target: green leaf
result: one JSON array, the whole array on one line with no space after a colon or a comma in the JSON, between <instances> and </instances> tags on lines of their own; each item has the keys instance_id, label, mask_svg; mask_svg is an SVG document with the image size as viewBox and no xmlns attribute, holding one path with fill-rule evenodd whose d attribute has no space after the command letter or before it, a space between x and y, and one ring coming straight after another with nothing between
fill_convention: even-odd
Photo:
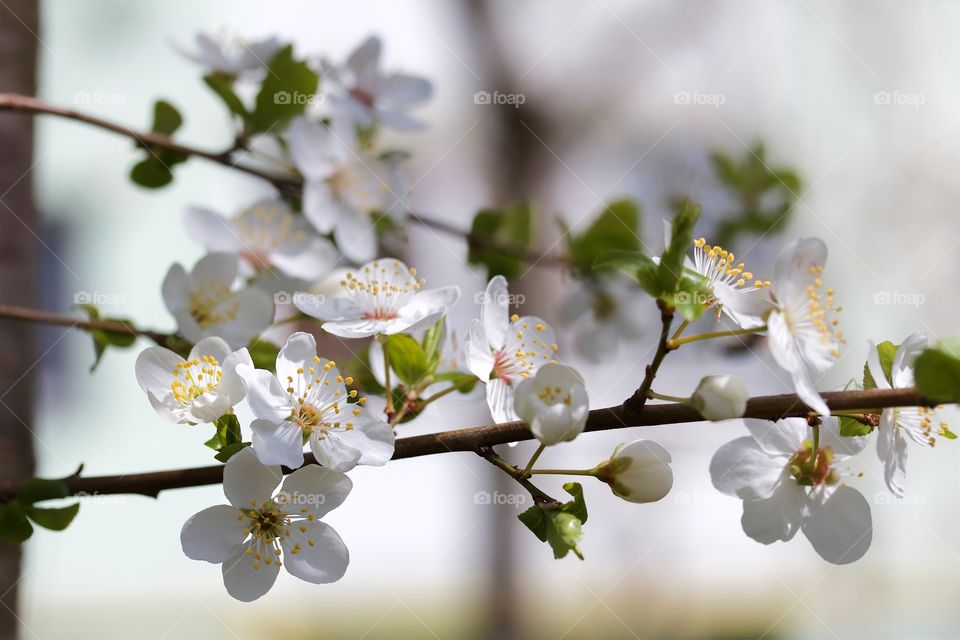
<instances>
[{"instance_id":1,"label":"green leaf","mask_svg":"<svg viewBox=\"0 0 960 640\"><path fill-rule=\"evenodd\" d=\"M661 296L661 291L657 276L658 266L652 259L640 251L607 251L600 254L594 264L594 269L600 269L613 268L618 269L635 280L643 290L652 296L657 297Z\"/></svg>"},{"instance_id":2,"label":"green leaf","mask_svg":"<svg viewBox=\"0 0 960 640\"><path fill-rule=\"evenodd\" d=\"M388 337L383 346L388 359L390 367L405 384L412 387L420 383L430 372L428 361L423 349L417 341L409 335L398 333Z\"/></svg>"},{"instance_id":3,"label":"green leaf","mask_svg":"<svg viewBox=\"0 0 960 640\"><path fill-rule=\"evenodd\" d=\"M899 346L889 341L885 341L877 344L877 349L881 366L884 372L888 385L892 385L892 370L894 358ZM864 364L864 376L863 385L864 389L872 389L877 387L876 382L874 379L867 363Z\"/></svg>"},{"instance_id":4,"label":"green leaf","mask_svg":"<svg viewBox=\"0 0 960 640\"><path fill-rule=\"evenodd\" d=\"M48 500L52 500L65 498L70 494L69 489L65 482L61 480L56 480L37 478L31 478L18 492L16 498L19 503L23 505L31 505L37 502Z\"/></svg>"},{"instance_id":5,"label":"green leaf","mask_svg":"<svg viewBox=\"0 0 960 640\"><path fill-rule=\"evenodd\" d=\"M553 549L555 559L564 558L572 550L582 561L583 557L577 546L582 537L582 522L573 514L562 512L548 512L547 541Z\"/></svg>"},{"instance_id":6,"label":"green leaf","mask_svg":"<svg viewBox=\"0 0 960 640\"><path fill-rule=\"evenodd\" d=\"M435 324L425 331L421 341L421 346L428 364L429 371L432 372L439 363L441 356L441 342L444 336L445 318L446 317L442 316Z\"/></svg>"},{"instance_id":7,"label":"green leaf","mask_svg":"<svg viewBox=\"0 0 960 640\"><path fill-rule=\"evenodd\" d=\"M33 532L33 528L27 519L25 512L21 505L18 501L14 500L9 502L0 504L0 539L19 544L30 538Z\"/></svg>"},{"instance_id":8,"label":"green leaf","mask_svg":"<svg viewBox=\"0 0 960 640\"><path fill-rule=\"evenodd\" d=\"M234 455L250 444L248 443L240 442L224 446L214 457L216 460L225 463Z\"/></svg>"},{"instance_id":9,"label":"green leaf","mask_svg":"<svg viewBox=\"0 0 960 640\"><path fill-rule=\"evenodd\" d=\"M568 250L575 268L583 274L590 274L597 266L597 260L602 254L613 251L628 252L638 252L641 245L638 233L639 221L639 209L636 201L625 199L610 202L606 208L584 233L577 235L568 234Z\"/></svg>"},{"instance_id":10,"label":"green leaf","mask_svg":"<svg viewBox=\"0 0 960 640\"><path fill-rule=\"evenodd\" d=\"M861 422L849 416L838 416L839 428L839 434L843 437L857 437L869 435L873 431L872 427Z\"/></svg>"},{"instance_id":11,"label":"green leaf","mask_svg":"<svg viewBox=\"0 0 960 640\"><path fill-rule=\"evenodd\" d=\"M247 347L249 353L255 368L268 370L274 372L276 367L276 361L280 348L271 342L255 338Z\"/></svg>"},{"instance_id":12,"label":"green leaf","mask_svg":"<svg viewBox=\"0 0 960 640\"><path fill-rule=\"evenodd\" d=\"M519 520L543 542L547 541L547 518L545 510L538 505L534 505L517 516Z\"/></svg>"},{"instance_id":13,"label":"green leaf","mask_svg":"<svg viewBox=\"0 0 960 640\"><path fill-rule=\"evenodd\" d=\"M94 329L89 332L94 343L95 359L90 368L91 372L95 370L108 346L112 346L120 348L126 348L132 346L136 341L137 336L127 332L120 332L101 329ZM75 306L86 312L90 320L102 320L131 324L129 320L117 318L101 318L98 310L93 304L79 304Z\"/></svg>"},{"instance_id":14,"label":"green leaf","mask_svg":"<svg viewBox=\"0 0 960 640\"><path fill-rule=\"evenodd\" d=\"M55 508L49 508L29 507L25 510L28 517L36 524L44 528L57 531L63 531L73 521L80 509L80 503L78 502L65 507Z\"/></svg>"},{"instance_id":15,"label":"green leaf","mask_svg":"<svg viewBox=\"0 0 960 640\"><path fill-rule=\"evenodd\" d=\"M170 103L164 100L157 100L154 105L154 113L152 131L159 134L169 136L179 129L183 122L182 117L177 109Z\"/></svg>"},{"instance_id":16,"label":"green leaf","mask_svg":"<svg viewBox=\"0 0 960 640\"><path fill-rule=\"evenodd\" d=\"M267 132L277 129L304 112L310 99L316 94L320 80L306 62L294 59L292 45L288 45L276 53L269 63L266 75L256 98L254 111L249 118L254 132Z\"/></svg>"},{"instance_id":17,"label":"green leaf","mask_svg":"<svg viewBox=\"0 0 960 640\"><path fill-rule=\"evenodd\" d=\"M218 452L222 451L225 447L241 443L242 438L239 421L235 414L224 414L213 423L216 431L212 437L203 444Z\"/></svg>"},{"instance_id":18,"label":"green leaf","mask_svg":"<svg viewBox=\"0 0 960 640\"><path fill-rule=\"evenodd\" d=\"M230 113L245 119L249 116L246 108L240 98L238 97L233 88L234 78L227 74L214 72L203 77L204 81L211 90L213 90L226 106Z\"/></svg>"},{"instance_id":19,"label":"green leaf","mask_svg":"<svg viewBox=\"0 0 960 640\"><path fill-rule=\"evenodd\" d=\"M468 263L486 266L488 271L488 277L502 275L509 280L518 276L523 266L522 260L503 251L502 247L529 248L532 238L532 214L530 206L526 203L521 203L510 208L501 210L485 209L478 212L474 217L468 237Z\"/></svg>"},{"instance_id":20,"label":"green leaf","mask_svg":"<svg viewBox=\"0 0 960 640\"><path fill-rule=\"evenodd\" d=\"M432 376L435 382L447 381L452 383L452 386L457 386L460 393L468 393L473 390L479 380L474 374L460 371L447 371L449 372L436 373Z\"/></svg>"},{"instance_id":21,"label":"green leaf","mask_svg":"<svg viewBox=\"0 0 960 640\"><path fill-rule=\"evenodd\" d=\"M960 403L960 339L952 339L939 342L936 346L924 350L918 357L915 364L915 382L918 389L923 396L933 401L943 403Z\"/></svg>"},{"instance_id":22,"label":"green leaf","mask_svg":"<svg viewBox=\"0 0 960 640\"><path fill-rule=\"evenodd\" d=\"M542 541L550 545L556 559L563 558L572 550L582 561L583 556L578 547L579 542L582 537L582 526L587 520L587 509L580 484L571 482L562 486L574 499L558 507L551 505L546 507L535 505L518 515L518 519Z\"/></svg>"},{"instance_id":23,"label":"green leaf","mask_svg":"<svg viewBox=\"0 0 960 640\"><path fill-rule=\"evenodd\" d=\"M684 272L684 259L687 255L693 242L693 232L699 216L700 208L688 200L684 200L678 213L673 220L671 230L671 239L661 258L657 273L657 281L662 295L674 293L678 291L681 278Z\"/></svg>"},{"instance_id":24,"label":"green leaf","mask_svg":"<svg viewBox=\"0 0 960 640\"><path fill-rule=\"evenodd\" d=\"M171 170L156 158L151 156L135 164L130 173L130 179L135 183L143 187L152 189L161 188L173 181L173 175Z\"/></svg>"},{"instance_id":25,"label":"green leaf","mask_svg":"<svg viewBox=\"0 0 960 640\"><path fill-rule=\"evenodd\" d=\"M565 512L575 516L583 523L586 523L588 516L587 509L584 498L582 487L579 483L573 482L563 484L563 489L575 499L566 503L560 508Z\"/></svg>"}]
</instances>

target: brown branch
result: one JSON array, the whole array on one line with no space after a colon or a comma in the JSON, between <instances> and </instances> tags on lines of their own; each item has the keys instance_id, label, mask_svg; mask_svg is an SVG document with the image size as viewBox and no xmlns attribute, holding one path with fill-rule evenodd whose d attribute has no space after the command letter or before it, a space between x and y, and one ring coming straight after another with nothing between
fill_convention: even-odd
<instances>
[{"instance_id":1,"label":"brown branch","mask_svg":"<svg viewBox=\"0 0 960 640\"><path fill-rule=\"evenodd\" d=\"M73 315L42 311L29 308L9 305L0 305L0 319L4 318L28 322L62 326L90 331L100 330L115 333L145 337L161 345L165 344L171 335L150 330L140 329L128 323L114 320L96 320L79 318Z\"/></svg>"},{"instance_id":2,"label":"brown branch","mask_svg":"<svg viewBox=\"0 0 960 640\"><path fill-rule=\"evenodd\" d=\"M668 306L662 300L657 300L657 305L660 310L662 327L658 342L657 350L653 359L646 367L645 376L641 384L631 397L624 402L623 408L636 412L642 409L648 400L648 395L652 387L653 381L664 359L669 352L670 331L674 315L674 309Z\"/></svg>"},{"instance_id":3,"label":"brown branch","mask_svg":"<svg viewBox=\"0 0 960 640\"><path fill-rule=\"evenodd\" d=\"M212 466L143 473L93 477L72 476L65 480L72 495L138 494L156 497L161 491L173 489L222 483L223 465ZM523 422L511 422L397 439L394 460L454 452L468 452L484 454L488 448L509 442L531 440L532 435ZM622 406L591 410L585 431L589 432L648 426L696 422L704 420L691 406L679 404L647 404L638 412ZM878 410L889 406L933 406L913 388L903 389L878 389L822 393L824 399L832 411ZM772 420L788 417L809 417L812 411L794 394L755 397L748 402L745 417ZM0 498L9 498L15 494L20 485L6 483L0 485ZM307 454L306 463L315 463L313 456Z\"/></svg>"},{"instance_id":4,"label":"brown branch","mask_svg":"<svg viewBox=\"0 0 960 640\"><path fill-rule=\"evenodd\" d=\"M146 149L156 148L169 150L181 154L206 160L268 181L283 195L294 198L300 198L303 183L302 177L294 174L283 174L267 171L248 165L240 164L233 154L241 148L235 147L220 152L208 151L176 142L166 135L138 130L101 118L74 110L54 105L33 97L16 94L0 93L0 111L13 111L26 113L51 115L83 123L127 137L135 141L137 145ZM535 266L561 267L570 264L566 257L548 254L543 255L522 247L483 242L471 238L468 232L445 222L420 214L411 213L409 217L412 222L446 234L462 238L474 246L511 255Z\"/></svg>"}]
</instances>

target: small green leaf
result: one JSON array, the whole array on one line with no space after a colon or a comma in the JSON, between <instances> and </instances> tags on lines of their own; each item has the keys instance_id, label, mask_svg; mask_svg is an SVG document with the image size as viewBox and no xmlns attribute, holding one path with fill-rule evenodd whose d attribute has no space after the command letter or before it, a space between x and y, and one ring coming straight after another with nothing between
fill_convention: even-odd
<instances>
[{"instance_id":1,"label":"small green leaf","mask_svg":"<svg viewBox=\"0 0 960 640\"><path fill-rule=\"evenodd\" d=\"M212 437L204 443L207 447L219 452L228 446L240 443L242 439L239 421L235 414L224 414L213 423L216 431Z\"/></svg>"},{"instance_id":2,"label":"small green leaf","mask_svg":"<svg viewBox=\"0 0 960 640\"><path fill-rule=\"evenodd\" d=\"M684 271L684 260L688 253L693 241L693 232L699 216L700 208L688 200L684 200L672 223L670 241L661 258L657 273L657 280L661 294L671 294L678 291L680 281Z\"/></svg>"},{"instance_id":3,"label":"small green leaf","mask_svg":"<svg viewBox=\"0 0 960 640\"><path fill-rule=\"evenodd\" d=\"M616 268L634 279L645 292L655 297L659 297L662 293L657 275L658 265L641 251L608 251L600 254L594 264L594 269Z\"/></svg>"},{"instance_id":4,"label":"small green leaf","mask_svg":"<svg viewBox=\"0 0 960 640\"><path fill-rule=\"evenodd\" d=\"M317 93L319 78L306 62L293 58L293 45L288 45L278 51L270 61L267 72L255 101L255 108L250 117L250 122L255 133L272 131L279 133L277 129L304 112L310 99Z\"/></svg>"},{"instance_id":5,"label":"small green leaf","mask_svg":"<svg viewBox=\"0 0 960 640\"><path fill-rule=\"evenodd\" d=\"M563 484L563 489L569 494L575 498L572 501L565 503L561 509L566 512L576 516L582 523L586 523L588 516L587 509L584 498L582 487L579 483L573 482Z\"/></svg>"},{"instance_id":6,"label":"small green leaf","mask_svg":"<svg viewBox=\"0 0 960 640\"><path fill-rule=\"evenodd\" d=\"M430 372L426 355L420 344L411 336L404 334L395 334L388 337L383 346L391 368L405 384L412 387L418 385Z\"/></svg>"},{"instance_id":7,"label":"small green leaf","mask_svg":"<svg viewBox=\"0 0 960 640\"><path fill-rule=\"evenodd\" d=\"M94 329L89 332L94 342L95 359L90 368L91 373L96 369L107 347L112 346L120 348L126 348L132 346L136 341L136 335L127 332L111 331L100 329ZM101 320L98 309L93 304L79 304L75 306L86 312L90 320ZM107 321L131 324L129 320L117 318L102 318Z\"/></svg>"},{"instance_id":8,"label":"small green leaf","mask_svg":"<svg viewBox=\"0 0 960 640\"><path fill-rule=\"evenodd\" d=\"M888 385L892 385L892 370L894 358L899 346L889 341L880 342L876 347L878 352L880 363L887 381ZM876 382L873 377L867 362L864 366L864 376L863 385L864 389L872 389L877 388Z\"/></svg>"},{"instance_id":9,"label":"small green leaf","mask_svg":"<svg viewBox=\"0 0 960 640\"><path fill-rule=\"evenodd\" d=\"M915 382L918 389L923 396L933 401L943 403L960 403L960 339L952 339L939 342L936 346L925 350L918 356L915 365Z\"/></svg>"},{"instance_id":10,"label":"small green leaf","mask_svg":"<svg viewBox=\"0 0 960 640\"><path fill-rule=\"evenodd\" d=\"M169 136L179 129L183 122L182 117L177 109L170 103L164 100L157 100L154 105L154 115L152 128L152 132L164 135Z\"/></svg>"},{"instance_id":11,"label":"small green leaf","mask_svg":"<svg viewBox=\"0 0 960 640\"><path fill-rule=\"evenodd\" d=\"M214 72L203 77L204 81L211 90L213 90L226 106L230 113L245 119L249 116L246 108L240 98L238 97L233 88L234 78L227 74Z\"/></svg>"},{"instance_id":12,"label":"small green leaf","mask_svg":"<svg viewBox=\"0 0 960 640\"><path fill-rule=\"evenodd\" d=\"M214 457L216 460L225 463L234 455L250 444L248 443L240 442L224 446Z\"/></svg>"},{"instance_id":13,"label":"small green leaf","mask_svg":"<svg viewBox=\"0 0 960 640\"><path fill-rule=\"evenodd\" d=\"M606 208L583 234L577 235L567 234L569 254L575 268L583 274L589 274L596 268L598 256L611 251L630 252L639 252L641 244L638 233L639 223L639 207L635 201L626 199L610 202Z\"/></svg>"},{"instance_id":14,"label":"small green leaf","mask_svg":"<svg viewBox=\"0 0 960 640\"><path fill-rule=\"evenodd\" d=\"M861 422L849 416L838 416L839 430L840 437L857 437L869 435L873 431L872 427Z\"/></svg>"},{"instance_id":15,"label":"small green leaf","mask_svg":"<svg viewBox=\"0 0 960 640\"><path fill-rule=\"evenodd\" d=\"M441 358L441 343L445 334L444 330L445 326L445 317L442 316L435 324L425 331L421 341L422 349L428 363L428 367L431 373L435 369Z\"/></svg>"},{"instance_id":16,"label":"small green leaf","mask_svg":"<svg viewBox=\"0 0 960 640\"><path fill-rule=\"evenodd\" d=\"M80 503L79 502L60 508L51 508L27 507L25 511L28 517L36 524L44 528L57 531L62 531L71 523L76 516L80 508Z\"/></svg>"},{"instance_id":17,"label":"small green leaf","mask_svg":"<svg viewBox=\"0 0 960 640\"><path fill-rule=\"evenodd\" d=\"M27 519L25 512L21 505L18 501L14 500L6 503L0 503L0 539L19 544L30 538L33 532L33 528Z\"/></svg>"},{"instance_id":18,"label":"small green leaf","mask_svg":"<svg viewBox=\"0 0 960 640\"><path fill-rule=\"evenodd\" d=\"M451 382L453 386L458 387L459 393L468 393L473 390L479 380L474 374L460 371L447 371L449 372L435 373L433 376L434 382L442 382L444 381Z\"/></svg>"},{"instance_id":19,"label":"small green leaf","mask_svg":"<svg viewBox=\"0 0 960 640\"><path fill-rule=\"evenodd\" d=\"M24 484L17 494L17 501L23 505L31 505L37 502L48 500L62 499L69 495L69 489L65 482L61 480L56 480L37 478L32 478Z\"/></svg>"},{"instance_id":20,"label":"small green leaf","mask_svg":"<svg viewBox=\"0 0 960 640\"><path fill-rule=\"evenodd\" d=\"M578 547L579 542L582 537L582 526L586 521L588 516L581 485L572 481L563 487L574 499L558 507L551 505L546 507L535 505L518 515L518 519L542 541L549 543L557 559L565 557L571 550L582 560L583 556Z\"/></svg>"},{"instance_id":21,"label":"small green leaf","mask_svg":"<svg viewBox=\"0 0 960 640\"><path fill-rule=\"evenodd\" d=\"M255 368L268 370L274 372L276 367L276 361L280 348L271 342L256 338L246 347L249 353Z\"/></svg>"},{"instance_id":22,"label":"small green leaf","mask_svg":"<svg viewBox=\"0 0 960 640\"><path fill-rule=\"evenodd\" d=\"M547 530L547 540L554 552L554 558L560 559L566 556L568 552L573 551L582 561L583 557L577 546L582 537L582 522L575 516L566 512L555 512L547 512L548 523Z\"/></svg>"},{"instance_id":23,"label":"small green leaf","mask_svg":"<svg viewBox=\"0 0 960 640\"><path fill-rule=\"evenodd\" d=\"M545 510L538 505L534 505L517 516L519 520L543 542L547 541L547 518L545 514Z\"/></svg>"},{"instance_id":24,"label":"small green leaf","mask_svg":"<svg viewBox=\"0 0 960 640\"><path fill-rule=\"evenodd\" d=\"M152 189L161 188L173 181L173 175L169 168L156 158L151 156L135 164L130 173L130 179L135 183L143 187Z\"/></svg>"},{"instance_id":25,"label":"small green leaf","mask_svg":"<svg viewBox=\"0 0 960 640\"><path fill-rule=\"evenodd\" d=\"M474 217L468 237L468 263L487 266L488 276L502 275L509 280L518 276L521 272L523 265L522 260L501 250L503 247L528 248L532 240L532 214L530 206L526 203L521 203L510 208L501 210L485 209L478 212Z\"/></svg>"}]
</instances>

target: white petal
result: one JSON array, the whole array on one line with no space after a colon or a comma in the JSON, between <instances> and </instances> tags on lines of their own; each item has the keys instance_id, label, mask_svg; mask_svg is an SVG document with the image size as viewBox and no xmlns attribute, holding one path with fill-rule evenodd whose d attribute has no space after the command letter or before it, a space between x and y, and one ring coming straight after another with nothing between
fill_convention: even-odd
<instances>
[{"instance_id":1,"label":"white petal","mask_svg":"<svg viewBox=\"0 0 960 640\"><path fill-rule=\"evenodd\" d=\"M440 315L447 313L457 302L461 293L460 288L456 286L449 286L436 289L426 290L417 292L406 305L401 308L398 315L407 325L402 331L412 330L419 323L425 324L436 321ZM391 333L399 333L398 329Z\"/></svg>"},{"instance_id":2,"label":"white petal","mask_svg":"<svg viewBox=\"0 0 960 640\"><path fill-rule=\"evenodd\" d=\"M835 417L829 417L822 420L819 439L821 447L830 447L839 460L853 456L861 452L867 445L869 440L869 436L846 437L839 435L839 420Z\"/></svg>"},{"instance_id":3,"label":"white petal","mask_svg":"<svg viewBox=\"0 0 960 640\"><path fill-rule=\"evenodd\" d=\"M182 265L175 263L169 269L163 281L161 288L162 297L167 308L173 315L177 316L179 311L186 309L188 306L192 288L190 276L186 272Z\"/></svg>"},{"instance_id":4,"label":"white petal","mask_svg":"<svg viewBox=\"0 0 960 640\"><path fill-rule=\"evenodd\" d=\"M341 442L353 449L360 451L361 455L356 464L376 466L381 466L387 463L393 456L395 444L395 433L389 425L373 416L365 408L359 408L361 415L349 417L354 428L347 431L333 431L327 436L337 438Z\"/></svg>"},{"instance_id":5,"label":"white petal","mask_svg":"<svg viewBox=\"0 0 960 640\"><path fill-rule=\"evenodd\" d=\"M245 551L246 547L242 548L225 561L222 566L223 580L227 591L233 598L245 602L251 602L266 594L275 582L280 569L276 561L268 564L262 561L257 561L253 555L247 555ZM264 550L264 555L271 552ZM254 569L255 564L258 568Z\"/></svg>"},{"instance_id":6,"label":"white petal","mask_svg":"<svg viewBox=\"0 0 960 640\"><path fill-rule=\"evenodd\" d=\"M231 457L225 465L223 486L225 495L233 506L243 509L249 509L255 500L258 503L271 498L274 490L282 479L282 473L279 466L267 466L260 462L252 449L246 447Z\"/></svg>"},{"instance_id":7,"label":"white petal","mask_svg":"<svg viewBox=\"0 0 960 640\"><path fill-rule=\"evenodd\" d=\"M317 355L316 342L314 336L305 332L297 332L289 336L285 344L279 352L276 363L276 372L278 380L298 379L301 375L298 370L304 371L315 366L314 359Z\"/></svg>"},{"instance_id":8,"label":"white petal","mask_svg":"<svg viewBox=\"0 0 960 640\"><path fill-rule=\"evenodd\" d=\"M789 298L798 293L805 293L807 286L818 277L816 268L822 268L825 264L828 252L826 244L820 238L812 237L798 239L790 243L780 254L775 266L774 288L778 298Z\"/></svg>"},{"instance_id":9,"label":"white petal","mask_svg":"<svg viewBox=\"0 0 960 640\"><path fill-rule=\"evenodd\" d=\"M510 422L519 420L514 409L514 387L500 379L494 379L488 381L486 385L486 400L494 422L499 423Z\"/></svg>"},{"instance_id":10,"label":"white petal","mask_svg":"<svg viewBox=\"0 0 960 640\"><path fill-rule=\"evenodd\" d=\"M273 373L267 370L255 369L247 365L237 365L236 371L243 381L246 392L246 397L251 409L256 417L268 420L276 424L285 420L290 416L293 406L289 396Z\"/></svg>"},{"instance_id":11,"label":"white petal","mask_svg":"<svg viewBox=\"0 0 960 640\"><path fill-rule=\"evenodd\" d=\"M293 303L302 313L321 320L334 321L348 320L356 318L362 315L362 311L359 306L350 299L345 297L322 298L318 296L304 295L306 296L297 295L293 296Z\"/></svg>"},{"instance_id":12,"label":"white petal","mask_svg":"<svg viewBox=\"0 0 960 640\"><path fill-rule=\"evenodd\" d=\"M310 281L320 280L324 276L336 265L338 254L333 244L325 238L313 235L306 242L303 247L297 247L295 251L287 247L281 247L270 255L271 262L286 275L292 277Z\"/></svg>"},{"instance_id":13,"label":"white petal","mask_svg":"<svg viewBox=\"0 0 960 640\"><path fill-rule=\"evenodd\" d=\"M291 528L291 537L282 539L283 560L288 572L294 576L311 583L322 584L334 582L343 577L349 563L349 554L348 549L334 529L325 523L317 521L303 521ZM300 544L296 553L291 552L295 544Z\"/></svg>"},{"instance_id":14,"label":"white petal","mask_svg":"<svg viewBox=\"0 0 960 640\"><path fill-rule=\"evenodd\" d=\"M209 209L198 207L190 207L186 210L185 223L189 234L209 252L237 253L242 249L242 245L230 223L225 217Z\"/></svg>"},{"instance_id":15,"label":"white petal","mask_svg":"<svg viewBox=\"0 0 960 640\"><path fill-rule=\"evenodd\" d=\"M338 144L327 127L319 123L313 122L304 117L298 117L291 122L287 130L287 134L290 156L297 168L306 178L307 183L322 183L336 168L336 148Z\"/></svg>"},{"instance_id":16,"label":"white petal","mask_svg":"<svg viewBox=\"0 0 960 640\"><path fill-rule=\"evenodd\" d=\"M481 309L481 319L485 333L491 347L498 350L504 346L509 328L509 296L506 279L501 275L497 275L489 281L484 294Z\"/></svg>"},{"instance_id":17,"label":"white petal","mask_svg":"<svg viewBox=\"0 0 960 640\"><path fill-rule=\"evenodd\" d=\"M258 419L251 422L252 438L252 447L258 458L265 465L282 465L295 470L304 464L303 450L304 446L302 429L296 423L289 421L284 421L278 424L262 419Z\"/></svg>"},{"instance_id":18,"label":"white petal","mask_svg":"<svg viewBox=\"0 0 960 640\"><path fill-rule=\"evenodd\" d=\"M868 348L867 367L878 389L891 389L890 383L880 361L877 347L872 341L868 341Z\"/></svg>"},{"instance_id":19,"label":"white petal","mask_svg":"<svg viewBox=\"0 0 960 640\"><path fill-rule=\"evenodd\" d=\"M741 522L744 532L753 539L764 544L770 544L778 540L787 541L793 538L800 526L806 500L806 491L785 471L785 475L770 497L764 499L744 501Z\"/></svg>"},{"instance_id":20,"label":"white petal","mask_svg":"<svg viewBox=\"0 0 960 640\"><path fill-rule=\"evenodd\" d=\"M877 438L877 448L878 456L883 466L885 481L889 490L897 497L903 497L905 489L906 465L908 450L907 441L894 423L894 409L884 409L881 415Z\"/></svg>"},{"instance_id":21,"label":"white petal","mask_svg":"<svg viewBox=\"0 0 960 640\"><path fill-rule=\"evenodd\" d=\"M803 532L819 555L832 564L846 564L860 559L869 548L872 541L872 521L870 505L859 491L847 486L839 486L824 503L813 502L810 507L810 512L803 522Z\"/></svg>"},{"instance_id":22,"label":"white petal","mask_svg":"<svg viewBox=\"0 0 960 640\"><path fill-rule=\"evenodd\" d=\"M356 319L352 320L331 321L325 322L321 325L323 330L333 335L341 337L354 339L370 337L379 334L384 334L393 333L391 330L395 324L390 320Z\"/></svg>"},{"instance_id":23,"label":"white petal","mask_svg":"<svg viewBox=\"0 0 960 640\"><path fill-rule=\"evenodd\" d=\"M709 469L713 485L723 493L735 496L745 500L756 500L770 497L781 477L788 460L786 456L772 456L761 448L753 438L745 436L727 443L718 449L711 460Z\"/></svg>"},{"instance_id":24,"label":"white petal","mask_svg":"<svg viewBox=\"0 0 960 640\"><path fill-rule=\"evenodd\" d=\"M238 305L235 318L221 325L219 331L221 335L234 350L246 346L268 328L273 323L274 313L274 303L271 295L257 288L251 287L236 292L233 297L233 301Z\"/></svg>"},{"instance_id":25,"label":"white petal","mask_svg":"<svg viewBox=\"0 0 960 640\"><path fill-rule=\"evenodd\" d=\"M191 274L196 283L210 282L231 285L236 280L239 269L239 261L236 256L226 253L209 253L198 261L192 269Z\"/></svg>"},{"instance_id":26,"label":"white petal","mask_svg":"<svg viewBox=\"0 0 960 640\"><path fill-rule=\"evenodd\" d=\"M801 356L799 349L783 314L779 312L772 312L768 318L768 330L769 338L768 342L771 354L778 365L790 374L797 394L803 402L813 410L822 415L830 415L829 408L816 389L806 362Z\"/></svg>"},{"instance_id":27,"label":"white petal","mask_svg":"<svg viewBox=\"0 0 960 640\"><path fill-rule=\"evenodd\" d=\"M216 505L200 511L187 520L182 528L180 538L184 554L191 559L215 563L222 563L235 553L242 545L247 535L244 529L249 521L237 508L226 505Z\"/></svg>"},{"instance_id":28,"label":"white petal","mask_svg":"<svg viewBox=\"0 0 960 640\"><path fill-rule=\"evenodd\" d=\"M760 447L771 455L785 454L791 456L802 448L803 443L812 436L812 431L806 421L800 418L786 418L775 422L750 418L745 418L743 422Z\"/></svg>"},{"instance_id":29,"label":"white petal","mask_svg":"<svg viewBox=\"0 0 960 640\"><path fill-rule=\"evenodd\" d=\"M355 75L358 83L361 87L370 89L373 85L378 71L381 48L381 42L378 36L369 36L351 53L347 60L346 65Z\"/></svg>"},{"instance_id":30,"label":"white petal","mask_svg":"<svg viewBox=\"0 0 960 640\"><path fill-rule=\"evenodd\" d=\"M493 367L494 359L489 342L480 320L473 320L470 325L464 341L464 353L468 369L481 380L485 382L489 380Z\"/></svg>"},{"instance_id":31,"label":"white petal","mask_svg":"<svg viewBox=\"0 0 960 640\"><path fill-rule=\"evenodd\" d=\"M349 445L335 435L328 435L321 439L318 433L314 432L309 441L310 447L317 461L326 468L341 472L345 472L352 469L358 464L362 454L360 450Z\"/></svg>"},{"instance_id":32,"label":"white petal","mask_svg":"<svg viewBox=\"0 0 960 640\"><path fill-rule=\"evenodd\" d=\"M177 365L184 362L184 359L174 352L160 346L153 346L145 349L140 353L136 361L135 370L137 381L143 391L151 393L159 399L171 394L171 386L174 373L177 369Z\"/></svg>"},{"instance_id":33,"label":"white petal","mask_svg":"<svg viewBox=\"0 0 960 640\"><path fill-rule=\"evenodd\" d=\"M613 458L628 458L633 461L626 470L617 475L615 482L610 486L614 493L625 500L636 503L648 503L658 501L668 494L673 484L673 474L670 465L671 457L668 451L657 442L649 440L638 440L618 449Z\"/></svg>"},{"instance_id":34,"label":"white petal","mask_svg":"<svg viewBox=\"0 0 960 640\"><path fill-rule=\"evenodd\" d=\"M352 489L353 485L352 481L345 474L314 464L304 466L288 476L283 483L282 492L293 505L304 508L317 519L322 517L342 504Z\"/></svg>"},{"instance_id":35,"label":"white petal","mask_svg":"<svg viewBox=\"0 0 960 640\"><path fill-rule=\"evenodd\" d=\"M408 105L423 101L429 98L432 90L431 83L426 79L421 77L397 73L381 78L377 84L376 93L378 99L398 105Z\"/></svg>"},{"instance_id":36,"label":"white petal","mask_svg":"<svg viewBox=\"0 0 960 640\"><path fill-rule=\"evenodd\" d=\"M907 337L896 352L892 368L893 386L897 388L906 388L914 385L914 376L913 369L916 359L928 344L927 335L923 332L917 332Z\"/></svg>"},{"instance_id":37,"label":"white petal","mask_svg":"<svg viewBox=\"0 0 960 640\"><path fill-rule=\"evenodd\" d=\"M334 230L334 238L338 247L348 259L356 263L368 262L376 257L377 249L377 236L372 217L366 213L351 211L345 211L338 220Z\"/></svg>"}]
</instances>

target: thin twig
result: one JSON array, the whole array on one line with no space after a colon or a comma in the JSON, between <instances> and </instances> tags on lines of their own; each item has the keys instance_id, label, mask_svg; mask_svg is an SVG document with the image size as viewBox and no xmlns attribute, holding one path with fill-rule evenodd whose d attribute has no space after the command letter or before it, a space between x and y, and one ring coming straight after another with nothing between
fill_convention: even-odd
<instances>
[{"instance_id":1,"label":"thin twig","mask_svg":"<svg viewBox=\"0 0 960 640\"><path fill-rule=\"evenodd\" d=\"M163 346L171 335L151 330L140 329L126 322L111 320L99 320L79 318L73 315L42 311L29 308L9 305L0 305L0 319L4 318L28 322L61 326L89 331L100 330L115 333L145 337Z\"/></svg>"}]
</instances>

